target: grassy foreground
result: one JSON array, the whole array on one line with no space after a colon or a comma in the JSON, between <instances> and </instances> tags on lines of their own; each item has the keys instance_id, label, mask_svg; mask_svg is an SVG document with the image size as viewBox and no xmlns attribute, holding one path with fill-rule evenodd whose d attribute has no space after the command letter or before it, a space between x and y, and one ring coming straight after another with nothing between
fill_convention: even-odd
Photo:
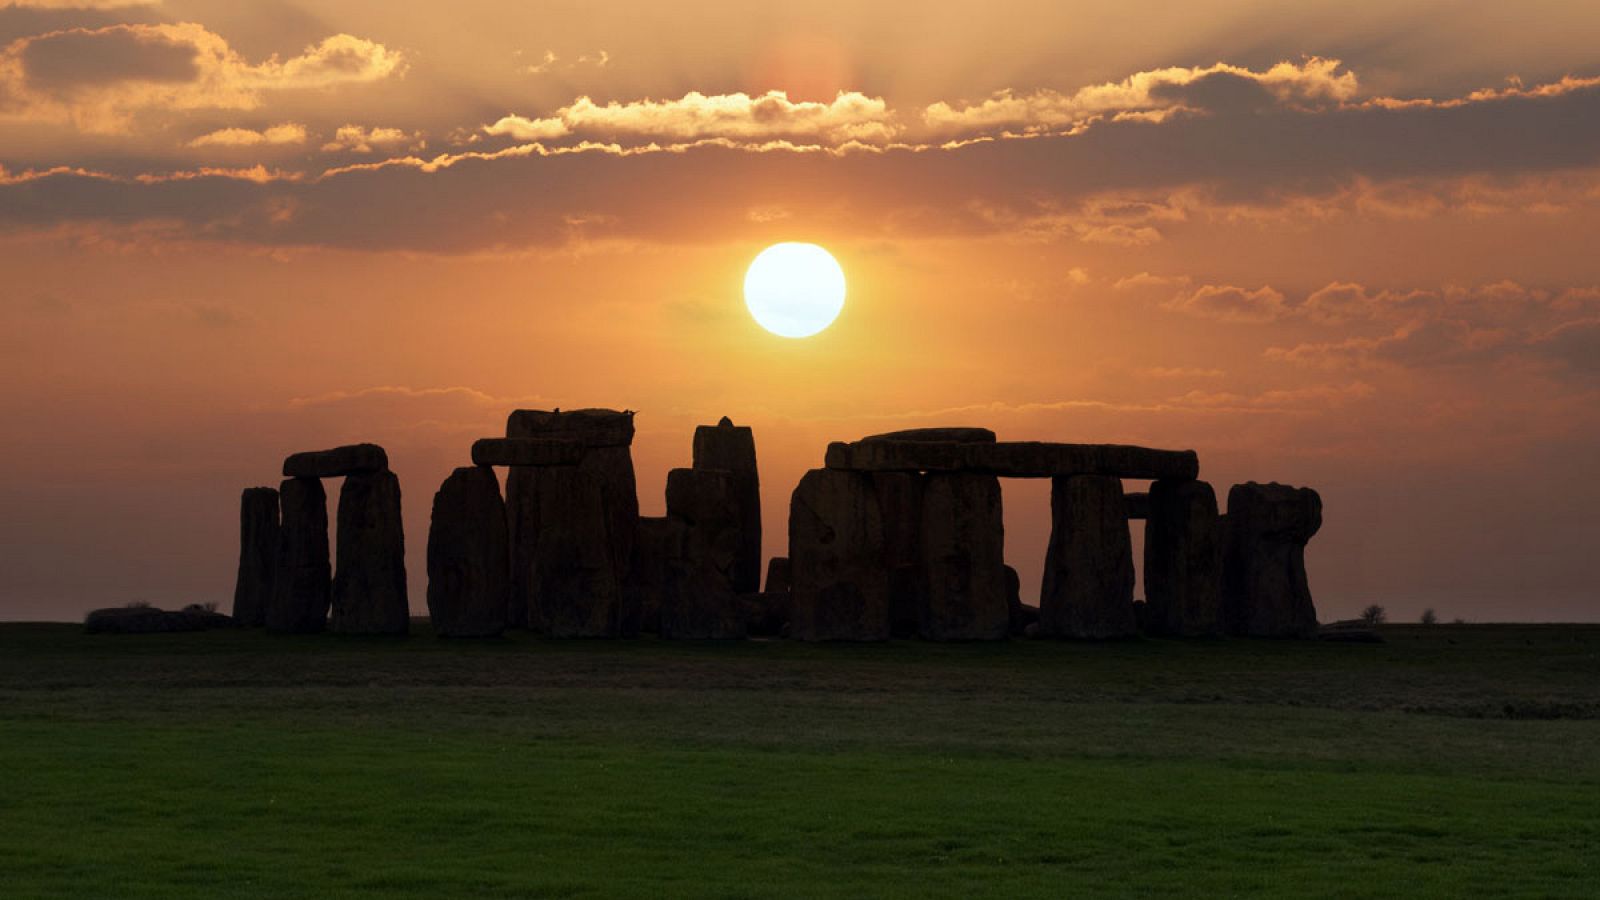
<instances>
[{"instance_id":1,"label":"grassy foreground","mask_svg":"<svg viewBox=\"0 0 1600 900\"><path fill-rule=\"evenodd\" d=\"M0 897L1015 897L1252 896L1592 897L1600 895L1600 626L1451 626L1388 629L1383 646L1239 641L1070 644L807 646L790 643L547 642L521 636L489 643L303 637L241 632L91 637L68 625L0 625Z\"/></svg>"}]
</instances>

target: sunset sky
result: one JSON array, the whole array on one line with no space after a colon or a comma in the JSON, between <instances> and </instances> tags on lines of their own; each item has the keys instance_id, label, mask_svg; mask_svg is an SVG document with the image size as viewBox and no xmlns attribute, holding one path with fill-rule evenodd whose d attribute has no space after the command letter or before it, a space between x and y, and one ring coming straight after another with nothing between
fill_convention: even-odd
<instances>
[{"instance_id":1,"label":"sunset sky","mask_svg":"<svg viewBox=\"0 0 1600 900\"><path fill-rule=\"evenodd\" d=\"M0 618L78 618L88 608L146 598L160 606L232 599L240 488L276 483L286 453L364 440L385 445L403 486L413 609L423 610L428 503L476 437L501 433L511 408L605 406L639 410L635 457L643 512L660 515L667 469L688 464L693 426L726 416L756 429L768 554L783 553L789 492L831 440L934 424L991 426L1005 439L1132 443L1196 450L1212 484L1276 480L1319 489L1327 522L1308 550L1311 584L1324 621L1381 602L1394 618L1600 620L1600 11L1588 0L1088 3L594 2L173 0L0 2ZM823 244L843 265L850 293L838 322L812 339L776 338L750 319L740 292L746 266L765 245L790 240ZM1006 483L1007 552L1034 603L1048 530L1048 483Z\"/></svg>"}]
</instances>

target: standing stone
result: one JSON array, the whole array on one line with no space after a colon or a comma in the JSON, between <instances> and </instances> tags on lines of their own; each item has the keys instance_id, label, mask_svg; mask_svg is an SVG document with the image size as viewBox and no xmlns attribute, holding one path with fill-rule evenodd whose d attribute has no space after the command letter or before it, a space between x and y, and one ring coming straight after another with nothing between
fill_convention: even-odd
<instances>
[{"instance_id":1,"label":"standing stone","mask_svg":"<svg viewBox=\"0 0 1600 900\"><path fill-rule=\"evenodd\" d=\"M1222 634L1221 586L1222 572L1222 537L1214 491L1207 482L1161 480L1154 482L1148 496L1144 564L1147 630L1153 633L1180 636L1206 636Z\"/></svg>"},{"instance_id":2,"label":"standing stone","mask_svg":"<svg viewBox=\"0 0 1600 900\"><path fill-rule=\"evenodd\" d=\"M537 556L553 562L552 551L540 550L542 526L554 524L567 532L566 541L579 531L595 539L609 576L592 576L607 584L596 585L604 595L597 600L603 608L584 618L589 621L608 620L612 623L595 635L587 625L576 631L591 636L610 636L616 633L619 591L630 566L638 516L637 492L630 447L634 432L633 413L603 409L584 409L567 411L515 410L507 420L507 437L577 442L585 449L577 466L530 467L513 465L507 479L505 496L512 548L510 619L514 626L543 627L534 620L534 596L542 580L570 581L574 571L562 576L551 574L537 582L533 577ZM566 509L580 520L556 524L546 516ZM591 550L576 569L593 572L597 561ZM537 492L546 486L560 495L558 503L540 498ZM571 505L581 499L584 509Z\"/></svg>"},{"instance_id":3,"label":"standing stone","mask_svg":"<svg viewBox=\"0 0 1600 900\"><path fill-rule=\"evenodd\" d=\"M1314 490L1272 483L1263 485L1252 482L1233 486L1229 492L1223 570L1223 597L1224 625L1230 634L1265 637L1314 637L1318 629L1316 612L1309 589L1304 561L1304 545L1319 531L1322 521L1322 499Z\"/></svg>"},{"instance_id":4,"label":"standing stone","mask_svg":"<svg viewBox=\"0 0 1600 900\"><path fill-rule=\"evenodd\" d=\"M683 520L671 516L657 517L642 516L638 520L631 567L624 586L624 606L619 631L624 636L633 636L639 633L661 634L662 607L673 603L669 596L676 587L686 559L688 527Z\"/></svg>"},{"instance_id":5,"label":"standing stone","mask_svg":"<svg viewBox=\"0 0 1600 900\"><path fill-rule=\"evenodd\" d=\"M331 574L326 496L320 479L292 478L282 482L279 492L282 516L272 603L267 608L265 623L268 630L280 633L309 633L322 631L326 626L331 594Z\"/></svg>"},{"instance_id":6,"label":"standing stone","mask_svg":"<svg viewBox=\"0 0 1600 900\"><path fill-rule=\"evenodd\" d=\"M1023 604L1021 600L1021 586L1019 572L1007 564L1005 568L1007 604L1009 613L1009 629L1012 637L1023 637L1031 625L1037 631L1039 617L1038 607Z\"/></svg>"},{"instance_id":7,"label":"standing stone","mask_svg":"<svg viewBox=\"0 0 1600 900\"><path fill-rule=\"evenodd\" d=\"M922 529L924 477L918 474L888 472L869 474L883 522L884 540L884 563L890 590L890 633L895 638L913 637L917 634L923 618L928 584L923 565Z\"/></svg>"},{"instance_id":8,"label":"standing stone","mask_svg":"<svg viewBox=\"0 0 1600 900\"><path fill-rule=\"evenodd\" d=\"M271 603L276 572L278 547L280 535L278 490L266 487L255 487L244 490L241 500L240 535L240 552L233 606L233 617L236 623L245 627L265 626L267 609Z\"/></svg>"},{"instance_id":9,"label":"standing stone","mask_svg":"<svg viewBox=\"0 0 1600 900\"><path fill-rule=\"evenodd\" d=\"M792 570L790 636L802 640L886 640L889 636L889 587L884 565L884 527L870 475L817 468L806 473L793 493L790 510L789 541Z\"/></svg>"},{"instance_id":10,"label":"standing stone","mask_svg":"<svg viewBox=\"0 0 1600 900\"><path fill-rule=\"evenodd\" d=\"M508 513L512 538L511 611L525 610L527 627L541 634L557 638L612 637L620 635L622 612L621 585L627 573L618 574L601 486L594 474L581 466L515 467L508 478ZM526 605L517 603L520 590ZM638 526L630 522L630 532Z\"/></svg>"},{"instance_id":11,"label":"standing stone","mask_svg":"<svg viewBox=\"0 0 1600 900\"><path fill-rule=\"evenodd\" d=\"M1119 478L1105 475L1077 475L1052 479L1052 529L1046 558L1040 606L1041 632L1050 636L1097 639L1123 637L1137 634L1132 598L1135 578L1127 511Z\"/></svg>"},{"instance_id":12,"label":"standing stone","mask_svg":"<svg viewBox=\"0 0 1600 900\"><path fill-rule=\"evenodd\" d=\"M456 468L434 495L427 547L427 602L434 634L446 637L492 637L505 631L509 588L509 545L507 519L498 481L492 468L475 466Z\"/></svg>"},{"instance_id":13,"label":"standing stone","mask_svg":"<svg viewBox=\"0 0 1600 900\"><path fill-rule=\"evenodd\" d=\"M758 468L752 429L747 426L735 426L729 418L723 417L717 426L698 426L695 432L693 443L693 469L729 471L734 479L734 501L738 528L738 552L733 571L733 589L741 593L753 593L760 590L762 550L762 530Z\"/></svg>"},{"instance_id":14,"label":"standing stone","mask_svg":"<svg viewBox=\"0 0 1600 900\"><path fill-rule=\"evenodd\" d=\"M766 579L765 592L769 594L782 593L787 593L791 590L792 576L792 568L788 557L774 557L769 561Z\"/></svg>"},{"instance_id":15,"label":"standing stone","mask_svg":"<svg viewBox=\"0 0 1600 900\"><path fill-rule=\"evenodd\" d=\"M921 559L925 577L924 596L919 618L919 635L926 640L999 640L1008 635L1010 614L1007 604L1003 540L1004 533L1000 483L994 475L932 474L924 477L921 507Z\"/></svg>"},{"instance_id":16,"label":"standing stone","mask_svg":"<svg viewBox=\"0 0 1600 900\"><path fill-rule=\"evenodd\" d=\"M671 589L664 593L660 614L660 633L663 638L700 640L745 638L746 614L733 584L742 552L742 528L738 499L742 490L741 477L731 472L697 468L670 470L667 481L666 504L669 517L684 522L686 529L681 565L672 567Z\"/></svg>"},{"instance_id":17,"label":"standing stone","mask_svg":"<svg viewBox=\"0 0 1600 900\"><path fill-rule=\"evenodd\" d=\"M337 517L337 562L332 595L332 627L335 632L347 634L406 634L409 628L409 607L405 565L400 484L393 471L347 475L340 493Z\"/></svg>"}]
</instances>

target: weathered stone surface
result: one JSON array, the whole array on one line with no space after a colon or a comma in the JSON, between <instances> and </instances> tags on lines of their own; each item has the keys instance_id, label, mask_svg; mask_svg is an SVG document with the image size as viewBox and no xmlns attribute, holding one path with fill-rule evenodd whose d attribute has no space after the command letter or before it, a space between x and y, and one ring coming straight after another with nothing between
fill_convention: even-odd
<instances>
[{"instance_id":1,"label":"weathered stone surface","mask_svg":"<svg viewBox=\"0 0 1600 900\"><path fill-rule=\"evenodd\" d=\"M922 506L924 476L908 473L873 473L870 477L883 520L884 542L884 565L887 573L890 593L890 634L897 638L913 637L918 633L924 609L927 584L922 562Z\"/></svg>"},{"instance_id":2,"label":"weathered stone surface","mask_svg":"<svg viewBox=\"0 0 1600 900\"><path fill-rule=\"evenodd\" d=\"M883 440L898 441L973 443L996 443L996 434L987 428L966 427L932 427L904 430L868 436L861 440L866 441Z\"/></svg>"},{"instance_id":3,"label":"weathered stone surface","mask_svg":"<svg viewBox=\"0 0 1600 900\"><path fill-rule=\"evenodd\" d=\"M282 482L279 491L281 514L280 537L272 602L268 605L265 621L267 630L282 633L306 633L322 631L325 627L330 603L332 574L330 562L326 495L320 480L313 478L292 478Z\"/></svg>"},{"instance_id":4,"label":"weathered stone surface","mask_svg":"<svg viewBox=\"0 0 1600 900\"><path fill-rule=\"evenodd\" d=\"M826 469L809 470L793 492L790 509L789 540L792 572L790 636L802 640L883 640L889 637L889 587L884 565L884 527L871 478L865 474Z\"/></svg>"},{"instance_id":5,"label":"weathered stone surface","mask_svg":"<svg viewBox=\"0 0 1600 900\"><path fill-rule=\"evenodd\" d=\"M1060 637L1099 639L1129 636L1137 633L1132 600L1135 578L1126 508L1119 478L1105 475L1077 475L1052 480L1052 529L1045 565L1040 606L1040 623L1043 634Z\"/></svg>"},{"instance_id":6,"label":"weathered stone surface","mask_svg":"<svg viewBox=\"0 0 1600 900\"><path fill-rule=\"evenodd\" d=\"M641 632L659 634L661 629L661 609L669 593L674 590L686 563L688 525L678 517L639 517L631 567L624 586L624 609L619 630L622 636L633 636Z\"/></svg>"},{"instance_id":7,"label":"weathered stone surface","mask_svg":"<svg viewBox=\"0 0 1600 900\"><path fill-rule=\"evenodd\" d=\"M399 480L391 471L346 476L340 494L337 516L337 561L332 594L332 630L346 634L406 634L409 629L409 609Z\"/></svg>"},{"instance_id":8,"label":"weathered stone surface","mask_svg":"<svg viewBox=\"0 0 1600 900\"><path fill-rule=\"evenodd\" d=\"M537 438L575 441L588 448L615 447L630 447L634 435L633 412L596 408L571 410L515 410L509 415L506 436L512 438Z\"/></svg>"},{"instance_id":9,"label":"weathered stone surface","mask_svg":"<svg viewBox=\"0 0 1600 900\"><path fill-rule=\"evenodd\" d=\"M857 442L829 444L825 461L829 468L852 471L960 472L1008 477L1062 477L1079 474L1092 474L1134 479L1194 479L1198 473L1198 460L1194 451L1173 451L1121 445L1099 445L1026 442L970 443L877 439Z\"/></svg>"},{"instance_id":10,"label":"weathered stone surface","mask_svg":"<svg viewBox=\"0 0 1600 900\"><path fill-rule=\"evenodd\" d=\"M1214 490L1207 482L1157 480L1148 495L1148 520L1145 533L1144 577L1148 622L1145 629L1151 633L1184 636L1218 635L1222 633L1221 583L1222 577L1222 536Z\"/></svg>"},{"instance_id":11,"label":"weathered stone surface","mask_svg":"<svg viewBox=\"0 0 1600 900\"><path fill-rule=\"evenodd\" d=\"M1150 515L1150 494L1143 492L1127 492L1125 496L1125 502L1127 506L1129 520L1148 520Z\"/></svg>"},{"instance_id":12,"label":"weathered stone surface","mask_svg":"<svg viewBox=\"0 0 1600 900\"><path fill-rule=\"evenodd\" d=\"M791 590L792 578L792 571L789 557L773 557L769 562L768 566L764 593L770 594L779 593L787 593Z\"/></svg>"},{"instance_id":13,"label":"weathered stone surface","mask_svg":"<svg viewBox=\"0 0 1600 900\"><path fill-rule=\"evenodd\" d=\"M244 490L241 499L240 534L240 551L233 605L233 619L243 627L257 627L265 625L267 608L271 601L277 566L276 558L280 535L278 490L267 487L252 487Z\"/></svg>"},{"instance_id":14,"label":"weathered stone surface","mask_svg":"<svg viewBox=\"0 0 1600 900\"><path fill-rule=\"evenodd\" d=\"M427 603L434 633L444 637L492 637L505 631L509 596L509 539L507 517L497 477L491 468L477 466L456 468L433 497L427 552Z\"/></svg>"},{"instance_id":15,"label":"weathered stone surface","mask_svg":"<svg viewBox=\"0 0 1600 900\"><path fill-rule=\"evenodd\" d=\"M231 617L208 610L198 605L191 605L179 611L169 611L142 606L105 608L92 611L86 616L84 625L86 633L127 634L144 634L200 631L234 626L237 622Z\"/></svg>"},{"instance_id":16,"label":"weathered stone surface","mask_svg":"<svg viewBox=\"0 0 1600 900\"><path fill-rule=\"evenodd\" d=\"M666 501L668 516L682 521L686 527L682 564L673 568L672 589L664 593L660 614L660 635L670 639L743 639L746 626L744 611L733 581L741 550L741 526L737 501L740 490L740 477L727 471L695 468L670 470L666 483Z\"/></svg>"},{"instance_id":17,"label":"weathered stone surface","mask_svg":"<svg viewBox=\"0 0 1600 900\"><path fill-rule=\"evenodd\" d=\"M378 445L367 443L343 446L328 450L296 453L286 458L283 467L283 475L287 478L327 478L386 471L388 467L386 452Z\"/></svg>"},{"instance_id":18,"label":"weathered stone surface","mask_svg":"<svg viewBox=\"0 0 1600 900\"><path fill-rule=\"evenodd\" d=\"M997 477L984 475L931 474L923 478L920 553L925 585L917 633L926 640L1001 640L1008 634L1010 615L1006 598L1006 580L1003 550L1004 534L1000 485Z\"/></svg>"},{"instance_id":19,"label":"weathered stone surface","mask_svg":"<svg viewBox=\"0 0 1600 900\"><path fill-rule=\"evenodd\" d=\"M1322 526L1322 502L1315 490L1272 483L1263 485L1252 482L1233 486L1229 492L1224 544L1223 591L1224 626L1230 634L1265 637L1311 637L1317 634L1317 621L1304 564L1304 547Z\"/></svg>"},{"instance_id":20,"label":"weathered stone surface","mask_svg":"<svg viewBox=\"0 0 1600 900\"><path fill-rule=\"evenodd\" d=\"M486 438L475 441L471 449L471 460L475 466L528 466L575 465L581 461L585 449L582 443L572 440L552 440L525 438Z\"/></svg>"},{"instance_id":21,"label":"weathered stone surface","mask_svg":"<svg viewBox=\"0 0 1600 900\"><path fill-rule=\"evenodd\" d=\"M733 502L738 530L738 553L732 573L734 591L751 594L760 590L762 551L762 529L759 480L756 452L752 429L747 426L735 426L729 418L723 417L717 426L697 426L693 441L693 469L728 471L734 478Z\"/></svg>"},{"instance_id":22,"label":"weathered stone surface","mask_svg":"<svg viewBox=\"0 0 1600 900\"><path fill-rule=\"evenodd\" d=\"M526 627L554 638L615 637L621 633L621 585L627 573L619 568L600 479L583 465L550 467L512 467L507 478L507 501L512 549L510 615L525 615ZM637 523L636 517L628 523L630 552Z\"/></svg>"}]
</instances>

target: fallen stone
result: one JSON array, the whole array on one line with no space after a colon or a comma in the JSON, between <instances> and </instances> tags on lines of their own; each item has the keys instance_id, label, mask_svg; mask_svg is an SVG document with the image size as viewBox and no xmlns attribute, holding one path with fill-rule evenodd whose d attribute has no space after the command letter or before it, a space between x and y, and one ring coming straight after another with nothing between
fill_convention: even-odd
<instances>
[{"instance_id":1,"label":"fallen stone","mask_svg":"<svg viewBox=\"0 0 1600 900\"><path fill-rule=\"evenodd\" d=\"M1129 492L1124 494L1127 507L1129 520L1148 520L1150 513L1150 494L1143 492Z\"/></svg>"},{"instance_id":2,"label":"fallen stone","mask_svg":"<svg viewBox=\"0 0 1600 900\"><path fill-rule=\"evenodd\" d=\"M730 472L734 479L733 503L738 530L738 553L732 573L733 589L741 594L760 591L762 551L762 525L758 468L752 429L747 426L735 426L729 418L723 417L717 426L697 426L693 440L693 468Z\"/></svg>"},{"instance_id":3,"label":"fallen stone","mask_svg":"<svg viewBox=\"0 0 1600 900\"><path fill-rule=\"evenodd\" d=\"M1222 535L1214 491L1206 481L1155 481L1148 496L1148 520L1145 533L1144 579L1149 633L1177 636L1210 636L1223 634L1221 598L1222 562Z\"/></svg>"},{"instance_id":4,"label":"fallen stone","mask_svg":"<svg viewBox=\"0 0 1600 900\"><path fill-rule=\"evenodd\" d=\"M574 465L581 461L584 451L584 445L578 441L511 438L485 438L475 441L471 449L471 460L475 466L529 466Z\"/></svg>"},{"instance_id":5,"label":"fallen stone","mask_svg":"<svg viewBox=\"0 0 1600 900\"><path fill-rule=\"evenodd\" d=\"M672 574L672 589L664 593L660 614L660 633L663 638L699 640L743 639L746 628L744 610L733 582L741 551L741 526L737 501L741 479L732 472L699 468L670 470L666 487L667 516L683 522L686 526L683 556Z\"/></svg>"},{"instance_id":6,"label":"fallen stone","mask_svg":"<svg viewBox=\"0 0 1600 900\"><path fill-rule=\"evenodd\" d=\"M965 427L931 427L904 430L868 436L862 441L884 441L941 442L968 443L996 443L996 434L987 428Z\"/></svg>"},{"instance_id":7,"label":"fallen stone","mask_svg":"<svg viewBox=\"0 0 1600 900\"><path fill-rule=\"evenodd\" d=\"M828 468L853 471L959 472L1021 478L1054 477L1090 474L1132 479L1192 479L1198 476L1198 457L1193 451L1173 451L1121 445L1098 445L1028 442L966 443L882 439L829 445L826 458Z\"/></svg>"},{"instance_id":8,"label":"fallen stone","mask_svg":"<svg viewBox=\"0 0 1600 900\"><path fill-rule=\"evenodd\" d=\"M507 480L507 503L512 545L511 614L526 614L525 625L538 633L557 638L610 637L620 636L622 608L621 587L627 571L617 563L614 527L609 518L600 478L583 466L512 467ZM629 562L637 517L628 522Z\"/></svg>"},{"instance_id":9,"label":"fallen stone","mask_svg":"<svg viewBox=\"0 0 1600 900\"><path fill-rule=\"evenodd\" d=\"M1119 478L1106 475L1077 475L1052 480L1052 527L1045 565L1040 605L1041 632L1049 636L1094 639L1116 638L1134 635L1137 631L1132 599L1135 577L1126 507Z\"/></svg>"},{"instance_id":10,"label":"fallen stone","mask_svg":"<svg viewBox=\"0 0 1600 900\"><path fill-rule=\"evenodd\" d=\"M917 635L922 620L927 586L922 560L922 528L924 476L908 473L873 473L870 477L882 517L884 537L884 566L887 573L890 595L890 633L892 637L907 638Z\"/></svg>"},{"instance_id":11,"label":"fallen stone","mask_svg":"<svg viewBox=\"0 0 1600 900\"><path fill-rule=\"evenodd\" d=\"M265 626L267 609L271 601L277 566L277 555L280 536L278 491L267 486L244 489L241 500L240 535L240 551L233 604L233 619L243 627Z\"/></svg>"},{"instance_id":12,"label":"fallen stone","mask_svg":"<svg viewBox=\"0 0 1600 900\"><path fill-rule=\"evenodd\" d=\"M1385 639L1373 628L1362 623L1344 623L1340 622L1321 626L1316 633L1316 638L1321 641L1356 643L1385 643Z\"/></svg>"},{"instance_id":13,"label":"fallen stone","mask_svg":"<svg viewBox=\"0 0 1600 900\"><path fill-rule=\"evenodd\" d=\"M337 515L337 562L332 593L332 631L345 634L378 635L407 634L410 614L405 563L400 484L393 471L346 476L340 494Z\"/></svg>"},{"instance_id":14,"label":"fallen stone","mask_svg":"<svg viewBox=\"0 0 1600 900\"><path fill-rule=\"evenodd\" d=\"M805 473L792 495L789 524L789 553L794 579L791 590L790 637L808 641L840 640L875 641L889 638L889 587L884 565L884 527L871 478L865 474L818 468Z\"/></svg>"},{"instance_id":15,"label":"fallen stone","mask_svg":"<svg viewBox=\"0 0 1600 900\"><path fill-rule=\"evenodd\" d=\"M1272 483L1263 485L1252 482L1233 486L1229 492L1224 551L1222 596L1224 625L1229 634L1260 637L1315 637L1317 630L1316 612L1308 584L1304 561L1304 547L1322 525L1322 500L1314 490Z\"/></svg>"},{"instance_id":16,"label":"fallen stone","mask_svg":"<svg viewBox=\"0 0 1600 900\"><path fill-rule=\"evenodd\" d=\"M178 611L169 611L147 606L113 607L94 610L86 616L84 626L86 634L142 634L192 632L231 627L237 624L232 617L206 609L198 605L192 605Z\"/></svg>"},{"instance_id":17,"label":"fallen stone","mask_svg":"<svg viewBox=\"0 0 1600 900\"><path fill-rule=\"evenodd\" d=\"M920 558L925 580L917 634L924 639L937 641L1000 640L1008 635L1010 618L1003 551L1004 535L1000 484L993 475L931 474L923 478Z\"/></svg>"},{"instance_id":18,"label":"fallen stone","mask_svg":"<svg viewBox=\"0 0 1600 900\"><path fill-rule=\"evenodd\" d=\"M773 557L769 562L768 566L764 593L770 594L781 593L788 593L791 588L792 578L790 560L786 557Z\"/></svg>"},{"instance_id":19,"label":"fallen stone","mask_svg":"<svg viewBox=\"0 0 1600 900\"><path fill-rule=\"evenodd\" d=\"M433 498L427 549L427 603L434 634L443 637L493 637L505 631L509 596L509 542L507 516L496 476L492 468L474 466L457 468L447 477Z\"/></svg>"},{"instance_id":20,"label":"fallen stone","mask_svg":"<svg viewBox=\"0 0 1600 900\"><path fill-rule=\"evenodd\" d=\"M325 630L331 598L332 574L330 563L326 495L320 480L313 478L292 478L282 482L279 491L281 514L280 538L272 602L267 607L265 622L268 631L280 633L310 633Z\"/></svg>"},{"instance_id":21,"label":"fallen stone","mask_svg":"<svg viewBox=\"0 0 1600 900\"><path fill-rule=\"evenodd\" d=\"M388 460L383 448L374 444L364 443L343 446L328 450L296 453L286 458L283 467L283 475L287 478L327 478L380 472L388 470Z\"/></svg>"}]
</instances>

